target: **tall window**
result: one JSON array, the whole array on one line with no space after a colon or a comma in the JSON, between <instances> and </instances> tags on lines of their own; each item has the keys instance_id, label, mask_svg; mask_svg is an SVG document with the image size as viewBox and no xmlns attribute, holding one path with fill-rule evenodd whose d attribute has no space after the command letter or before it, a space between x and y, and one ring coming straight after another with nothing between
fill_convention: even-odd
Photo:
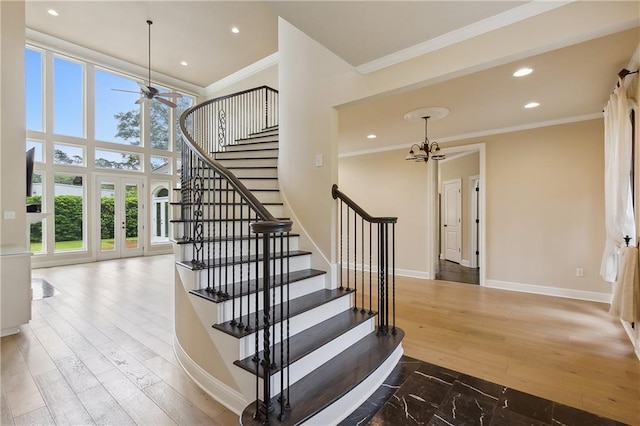
<instances>
[{"instance_id":1,"label":"tall window","mask_svg":"<svg viewBox=\"0 0 640 426\"><path fill-rule=\"evenodd\" d=\"M55 134L79 137L84 137L84 68L83 64L56 56L54 57L53 72L54 80L53 91L54 109L53 113L54 120L53 125Z\"/></svg>"},{"instance_id":2,"label":"tall window","mask_svg":"<svg viewBox=\"0 0 640 426\"><path fill-rule=\"evenodd\" d=\"M25 54L26 112L26 128L29 130L40 131L44 131L44 124L43 105L44 101L43 90L43 53L38 50L27 48Z\"/></svg>"},{"instance_id":3,"label":"tall window","mask_svg":"<svg viewBox=\"0 0 640 426\"><path fill-rule=\"evenodd\" d=\"M87 218L99 217L100 194L94 183L97 176L108 174L135 176L147 183L153 178L163 177L166 190L175 184L175 165L180 156L176 150L176 125L179 114L194 103L194 97L186 95L177 101L179 107L173 110L156 101L136 104L140 97L139 79L46 49L29 46L25 48L25 71L27 147L35 147L34 193L29 202L41 202L43 212L49 214L44 221L31 227L31 250L48 261L55 261L55 256L63 252L67 260L75 253L86 257L99 248L101 236L100 228ZM136 196L149 212L139 216L151 222L144 227L146 235L127 235L127 241L135 237L136 244L148 246L144 241L168 245L167 231L168 197L160 197L161 209L152 203L156 195L147 184L147 193L137 191ZM174 91L173 88L157 87L162 91ZM156 226L159 218L162 224L161 229Z\"/></svg>"}]
</instances>

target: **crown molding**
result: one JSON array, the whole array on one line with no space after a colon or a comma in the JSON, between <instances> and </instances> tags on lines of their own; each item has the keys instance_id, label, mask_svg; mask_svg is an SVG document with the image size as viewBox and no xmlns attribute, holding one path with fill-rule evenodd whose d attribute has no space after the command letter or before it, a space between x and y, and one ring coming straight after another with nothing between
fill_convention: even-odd
<instances>
[{"instance_id":1,"label":"crown molding","mask_svg":"<svg viewBox=\"0 0 640 426\"><path fill-rule=\"evenodd\" d=\"M596 113L540 122L532 123L483 131L451 136L437 139L438 144L442 145L444 143L477 138L500 134L510 133L514 132L565 124L602 118L602 113ZM407 142L403 144L399 144L383 147L343 153L339 154L338 158L345 158L390 151L399 150L405 150L414 143L421 143L422 141L417 142Z\"/></svg>"},{"instance_id":2,"label":"crown molding","mask_svg":"<svg viewBox=\"0 0 640 426\"><path fill-rule=\"evenodd\" d=\"M362 74L368 74L452 45L535 16L569 4L576 0L565 0L561 1L533 1L504 12L434 38L361 65L355 69Z\"/></svg>"},{"instance_id":3,"label":"crown molding","mask_svg":"<svg viewBox=\"0 0 640 426\"><path fill-rule=\"evenodd\" d=\"M221 90L256 74L279 63L279 53L276 52L243 68L236 72L208 86L204 90L204 94L206 97L210 97Z\"/></svg>"},{"instance_id":4,"label":"crown molding","mask_svg":"<svg viewBox=\"0 0 640 426\"><path fill-rule=\"evenodd\" d=\"M38 31L26 27L25 32L27 44L49 50L87 62L118 73L127 75L132 78L139 80L146 81L148 68L133 64L106 54L95 51ZM153 71L154 83L158 83L163 86L183 92L192 95L198 96L202 94L203 88L198 86L155 71Z\"/></svg>"}]
</instances>

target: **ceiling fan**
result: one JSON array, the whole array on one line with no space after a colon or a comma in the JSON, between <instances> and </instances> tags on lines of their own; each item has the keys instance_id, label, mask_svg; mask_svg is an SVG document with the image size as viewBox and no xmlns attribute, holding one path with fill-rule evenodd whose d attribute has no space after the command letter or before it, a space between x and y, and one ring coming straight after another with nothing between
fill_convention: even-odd
<instances>
[{"instance_id":1,"label":"ceiling fan","mask_svg":"<svg viewBox=\"0 0 640 426\"><path fill-rule=\"evenodd\" d=\"M152 86L151 77L151 26L153 22L147 19L149 39L148 62L148 79L146 83L142 82L136 82L140 87L140 92L141 97L134 104L142 104L148 101L155 99L164 104L172 108L177 107L176 103L164 98L181 98L182 94L175 92L161 92L156 88ZM138 93L133 91L117 89L113 89L111 90L133 93Z\"/></svg>"}]
</instances>

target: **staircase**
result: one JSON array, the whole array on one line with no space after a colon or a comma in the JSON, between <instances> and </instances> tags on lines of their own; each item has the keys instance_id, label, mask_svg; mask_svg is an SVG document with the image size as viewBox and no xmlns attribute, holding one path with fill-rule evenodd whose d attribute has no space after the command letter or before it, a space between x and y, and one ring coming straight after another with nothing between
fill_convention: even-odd
<instances>
[{"instance_id":1,"label":"staircase","mask_svg":"<svg viewBox=\"0 0 640 426\"><path fill-rule=\"evenodd\" d=\"M209 109L200 117L202 106L187 111L180 120L187 141L183 150L181 187L176 190L179 200L173 203L176 269L176 352L184 368L206 391L240 415L240 424L335 424L346 417L376 390L396 364L402 354L402 330L389 326L389 313L395 314L395 307L389 305L390 296L388 259L379 259L377 263L385 265L374 287L369 273L369 290L365 284L365 219L382 229L383 218L371 218L334 187L334 198L340 197L341 218L346 205L346 223L349 228L350 212L362 213L361 236L361 281L356 276L355 264L349 277L349 248L344 259L346 276L333 284L325 271L311 268L313 253L302 249L300 235L294 232L279 190L278 173L278 123L264 123L254 130L226 132L226 125L239 120L227 114L235 108L224 104L248 93L207 102ZM183 315L198 320L192 327L206 330L206 338L193 338L189 329L180 324ZM257 91L273 97L278 93L266 87L247 92L255 99ZM233 132L235 139L221 144L219 135ZM368 236L367 241L389 238L384 232L376 237ZM256 110L270 102L261 97L256 104ZM373 254L369 249L369 271L375 269L371 262ZM178 303L184 294L190 305ZM354 223L348 237L359 226ZM209 128L203 135L198 128Z\"/></svg>"}]
</instances>

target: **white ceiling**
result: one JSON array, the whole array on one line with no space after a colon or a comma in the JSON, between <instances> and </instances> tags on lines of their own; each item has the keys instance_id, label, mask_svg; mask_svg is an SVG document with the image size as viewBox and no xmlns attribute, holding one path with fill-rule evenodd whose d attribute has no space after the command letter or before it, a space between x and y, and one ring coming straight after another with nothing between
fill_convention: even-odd
<instances>
[{"instance_id":1,"label":"white ceiling","mask_svg":"<svg viewBox=\"0 0 640 426\"><path fill-rule=\"evenodd\" d=\"M279 15L363 72L383 64L408 58L403 53L450 43L463 43L467 39L523 20L549 9L575 6L571 1L534 2L497 1L155 1L50 1L26 0L26 28L147 68L147 19L152 19L152 70L203 88L277 51L277 23ZM639 42L640 1L631 1L622 6L631 12L625 28L613 28L591 40L562 40L563 48L456 78L443 75L439 83L402 93L386 95L340 109L340 152L344 153L388 148L424 138L423 126L402 121L403 114L412 109L427 106L443 106L452 110L448 117L430 124L430 137L448 140L463 136L511 128L519 128L598 114L615 83L615 74L627 64ZM517 80L510 76L518 65L529 65L536 69L531 76ZM524 110L521 105L530 100L538 100L543 106L534 110ZM55 8L60 15L54 18L47 13L48 8ZM370 131L379 135L374 141L365 138ZM230 33L233 26L240 28L240 34ZM611 7L620 7L620 2L608 2ZM633 26L635 30L614 34ZM190 64L186 67L179 64L184 60Z\"/></svg>"}]
</instances>

